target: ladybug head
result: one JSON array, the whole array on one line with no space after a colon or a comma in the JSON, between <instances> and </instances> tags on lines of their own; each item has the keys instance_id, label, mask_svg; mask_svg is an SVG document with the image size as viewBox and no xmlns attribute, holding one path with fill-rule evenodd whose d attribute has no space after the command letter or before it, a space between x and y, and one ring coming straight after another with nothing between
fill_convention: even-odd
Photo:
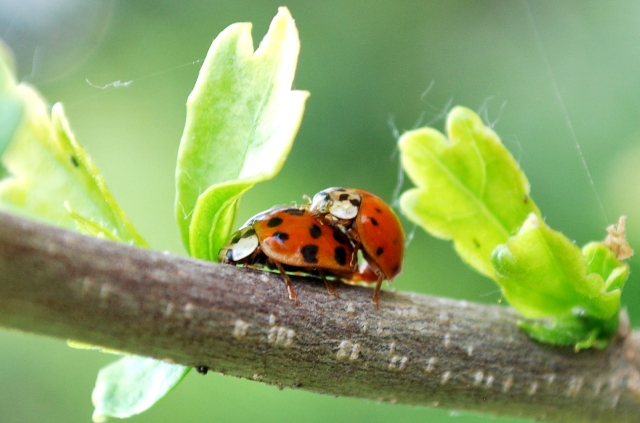
<instances>
[{"instance_id":1,"label":"ladybug head","mask_svg":"<svg viewBox=\"0 0 640 423\"><path fill-rule=\"evenodd\" d=\"M361 200L361 195L355 190L336 187L332 187L319 192L313 198L310 208L310 212L315 215L330 215L336 219L347 220L354 219L358 213Z\"/></svg>"},{"instance_id":2,"label":"ladybug head","mask_svg":"<svg viewBox=\"0 0 640 423\"><path fill-rule=\"evenodd\" d=\"M252 226L247 226L246 225L234 233L230 241L220 250L218 258L222 263L237 263L247 259L259 248L259 240Z\"/></svg>"}]
</instances>

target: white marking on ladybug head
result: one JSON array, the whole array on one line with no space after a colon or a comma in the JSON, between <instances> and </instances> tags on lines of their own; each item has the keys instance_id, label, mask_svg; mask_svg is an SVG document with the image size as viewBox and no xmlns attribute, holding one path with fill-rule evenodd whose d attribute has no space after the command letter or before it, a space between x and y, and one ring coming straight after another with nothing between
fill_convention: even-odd
<instances>
[{"instance_id":1,"label":"white marking on ladybug head","mask_svg":"<svg viewBox=\"0 0 640 423\"><path fill-rule=\"evenodd\" d=\"M219 259L222 261L231 262L237 262L248 257L255 252L259 245L259 241L253 227L248 226L242 228L233 235L232 239L228 242L226 246L222 248L219 255Z\"/></svg>"},{"instance_id":2,"label":"white marking on ladybug head","mask_svg":"<svg viewBox=\"0 0 640 423\"><path fill-rule=\"evenodd\" d=\"M311 202L310 210L313 214L318 213L325 214L329 212L329 209L332 203L330 196L325 190L315 194Z\"/></svg>"},{"instance_id":3,"label":"white marking on ladybug head","mask_svg":"<svg viewBox=\"0 0 640 423\"><path fill-rule=\"evenodd\" d=\"M361 195L354 190L334 187L321 191L314 196L310 209L311 213L320 213L325 214L329 213L333 216L339 219L352 219L356 217L358 213L361 200Z\"/></svg>"}]
</instances>

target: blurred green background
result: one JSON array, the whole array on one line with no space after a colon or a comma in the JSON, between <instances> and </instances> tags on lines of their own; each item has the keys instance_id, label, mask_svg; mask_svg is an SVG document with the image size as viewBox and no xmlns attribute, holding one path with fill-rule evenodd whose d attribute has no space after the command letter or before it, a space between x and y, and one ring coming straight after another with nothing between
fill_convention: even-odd
<instances>
[{"instance_id":1,"label":"blurred green background","mask_svg":"<svg viewBox=\"0 0 640 423\"><path fill-rule=\"evenodd\" d=\"M426 124L442 129L444 112L457 103L475 109L495 128L529 177L533 195L549 224L581 244L604 237L604 228L622 214L629 215L628 236L633 246L640 247L640 2L634 1L379 1L250 1L0 0L0 37L14 49L20 78L35 85L50 102L62 101L77 136L104 173L111 190L153 248L184 254L173 215L174 163L185 115L185 102L210 43L231 22L251 21L256 45L281 4L289 7L299 28L302 47L295 87L312 92L302 126L284 170L272 181L258 186L243 199L238 222L273 205L297 202L323 188L337 185L367 188L393 203L399 168L393 127L402 131ZM177 389L150 411L129 420L133 423L227 421L390 422L419 421L464 423L494 421L489 417L315 395L217 375L203 377L193 372ZM113 357L68 348L64 342L0 329L0 422L89 422L92 410L90 395L97 370ZM449 243L431 238L419 230L408 247L404 271L393 288L488 303L501 301L495 285L460 262ZM635 327L640 321L640 282L636 273L639 258L631 258L632 273L623 298ZM588 171L583 164L572 130L583 152ZM404 220L406 232L414 234L414 226Z\"/></svg>"}]
</instances>

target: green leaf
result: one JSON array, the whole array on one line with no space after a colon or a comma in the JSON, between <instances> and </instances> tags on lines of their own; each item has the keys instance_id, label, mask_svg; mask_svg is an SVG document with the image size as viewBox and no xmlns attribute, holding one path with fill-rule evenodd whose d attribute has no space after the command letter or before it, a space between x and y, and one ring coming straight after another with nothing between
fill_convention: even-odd
<instances>
[{"instance_id":1,"label":"green leaf","mask_svg":"<svg viewBox=\"0 0 640 423\"><path fill-rule=\"evenodd\" d=\"M99 352L111 354L122 355L127 354L119 350L116 350L82 342L71 340L67 340L67 345L71 348L85 350L99 351Z\"/></svg>"},{"instance_id":2,"label":"green leaf","mask_svg":"<svg viewBox=\"0 0 640 423\"><path fill-rule=\"evenodd\" d=\"M518 233L505 244L499 246L493 251L492 260L496 274L496 279L509 303L526 317L535 318L568 314L577 310L591 318L605 320L610 318L618 312L620 305L620 289L607 290L603 274L599 272L588 273L587 264L581 250L562 234L552 230L535 214L531 214ZM605 272L607 266L592 265ZM614 275L613 279L617 280L618 276Z\"/></svg>"},{"instance_id":3,"label":"green leaf","mask_svg":"<svg viewBox=\"0 0 640 423\"><path fill-rule=\"evenodd\" d=\"M605 292L621 291L629 275L629 267L627 263L618 259L615 254L608 246L601 242L591 242L583 247L582 252L587 264L587 274L594 273L599 274L605 282Z\"/></svg>"},{"instance_id":4,"label":"green leaf","mask_svg":"<svg viewBox=\"0 0 640 423\"><path fill-rule=\"evenodd\" d=\"M153 359L135 356L125 356L119 360L106 366L100 370L92 396L92 401L94 406L93 421L98 422L105 421L107 417L126 418L140 413L148 409L178 384L189 372L190 368Z\"/></svg>"},{"instance_id":5,"label":"green leaf","mask_svg":"<svg viewBox=\"0 0 640 423\"><path fill-rule=\"evenodd\" d=\"M22 118L23 110L22 104L17 98L14 88L15 84L13 60L8 50L0 39L0 157L9 144L15 133ZM0 178L6 177L6 172L0 161Z\"/></svg>"},{"instance_id":6,"label":"green leaf","mask_svg":"<svg viewBox=\"0 0 640 423\"><path fill-rule=\"evenodd\" d=\"M3 95L18 101L24 112L13 136L0 159L7 174L0 182L0 207L13 212L18 212L47 221L52 224L66 228L82 230L88 227L88 222L93 222L91 234L96 235L96 227L106 237L142 246L147 246L111 195L100 172L74 138L67 121L61 104L54 105L50 114L47 104L35 90L26 84L17 84L5 57L0 57L0 71Z\"/></svg>"},{"instance_id":7,"label":"green leaf","mask_svg":"<svg viewBox=\"0 0 640 423\"><path fill-rule=\"evenodd\" d=\"M254 180L241 180L215 185L201 195L193 214L192 223L190 227L191 255L198 258L214 261L218 261L218 251L229 238L239 202L239 198L255 184Z\"/></svg>"},{"instance_id":8,"label":"green leaf","mask_svg":"<svg viewBox=\"0 0 640 423\"><path fill-rule=\"evenodd\" d=\"M256 183L272 178L281 168L291 147L302 118L307 91L291 91L299 50L299 40L294 21L286 8L280 8L260 46L254 54L250 23L240 23L229 26L213 41L187 105L187 118L178 156L176 175L176 215L184 243L193 257L216 260L218 252L229 236L240 196Z\"/></svg>"},{"instance_id":9,"label":"green leaf","mask_svg":"<svg viewBox=\"0 0 640 423\"><path fill-rule=\"evenodd\" d=\"M606 241L588 244L581 250L562 234L552 230L542 221L539 210L530 198L528 181L514 160L491 129L486 127L475 113L462 107L455 107L447 118L447 137L430 127L404 133L399 142L404 169L418 187L403 194L400 204L404 213L413 221L435 236L453 240L459 255L478 271L496 280L510 304L530 320L518 323L530 336L542 342L560 345L574 345L576 349L605 346L617 329L621 291L629 274L629 266L622 260L634 254L624 236L625 220L622 216L617 225L609 227Z\"/></svg>"},{"instance_id":10,"label":"green leaf","mask_svg":"<svg viewBox=\"0 0 640 423\"><path fill-rule=\"evenodd\" d=\"M457 252L467 263L486 276L495 277L490 255L497 245L505 243L519 228L529 213L540 213L529 195L529 183L515 160L503 145L495 132L483 124L479 116L467 108L456 107L449 113L446 124L448 138L433 128L423 128L405 133L399 140L402 162L406 172L417 187L409 190L402 195L400 202L401 209L408 218L436 237L453 240Z\"/></svg>"},{"instance_id":11,"label":"green leaf","mask_svg":"<svg viewBox=\"0 0 640 423\"><path fill-rule=\"evenodd\" d=\"M8 47L0 39L0 93L5 94L13 92L16 83L15 72L15 64L14 59Z\"/></svg>"},{"instance_id":12,"label":"green leaf","mask_svg":"<svg viewBox=\"0 0 640 423\"><path fill-rule=\"evenodd\" d=\"M519 327L525 331L531 337L540 342L549 344L565 346L572 345L576 351L593 347L601 349L607 346L611 337L616 333L619 321L619 313L615 313L611 318L604 320L598 319L594 319L579 313L571 313L540 321L522 321L518 322Z\"/></svg>"},{"instance_id":13,"label":"green leaf","mask_svg":"<svg viewBox=\"0 0 640 423\"><path fill-rule=\"evenodd\" d=\"M22 107L19 101L8 95L4 95L4 93L0 92L0 154L1 156L8 146L22 118Z\"/></svg>"}]
</instances>

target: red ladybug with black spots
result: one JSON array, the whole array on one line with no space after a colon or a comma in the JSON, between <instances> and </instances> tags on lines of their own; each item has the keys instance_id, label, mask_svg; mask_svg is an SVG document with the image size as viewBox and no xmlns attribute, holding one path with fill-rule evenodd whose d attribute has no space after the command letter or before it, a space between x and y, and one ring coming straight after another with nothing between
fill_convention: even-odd
<instances>
[{"instance_id":1,"label":"red ladybug with black spots","mask_svg":"<svg viewBox=\"0 0 640 423\"><path fill-rule=\"evenodd\" d=\"M232 264L262 265L279 270L286 284L290 299L295 300L296 294L286 271L302 271L319 275L325 282L330 293L336 295L336 292L326 277L349 278L357 271L357 256L349 239L340 229L332 225L323 224L305 208L287 207L280 207L263 212L251 218L233 235L227 245L220 250L219 257L220 262Z\"/></svg>"},{"instance_id":2,"label":"red ladybug with black spots","mask_svg":"<svg viewBox=\"0 0 640 423\"><path fill-rule=\"evenodd\" d=\"M383 280L392 281L402 270L405 241L403 229L397 216L393 211L383 200L371 193L360 189L332 187L321 191L314 196L309 207L310 213L324 223L339 228L349 237L356 251L361 250L364 260L359 270L346 282L359 282L376 283L372 301L378 306L378 294Z\"/></svg>"}]
</instances>

